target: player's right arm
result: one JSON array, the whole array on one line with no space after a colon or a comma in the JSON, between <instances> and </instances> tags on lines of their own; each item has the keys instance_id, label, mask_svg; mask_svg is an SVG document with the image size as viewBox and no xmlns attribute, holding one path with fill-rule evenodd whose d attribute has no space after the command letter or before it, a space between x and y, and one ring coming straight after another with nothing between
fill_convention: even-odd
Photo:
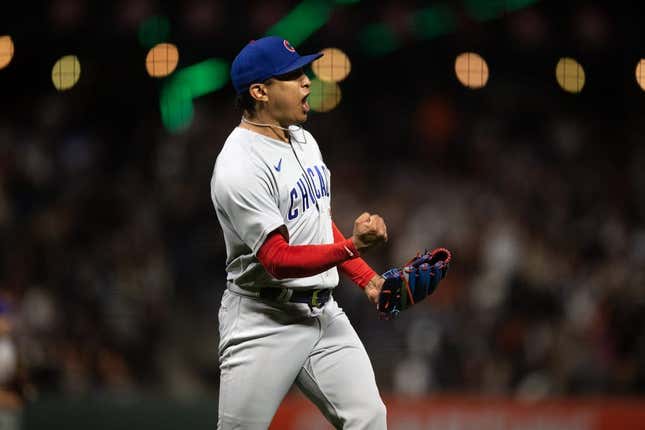
<instances>
[{"instance_id":1,"label":"player's right arm","mask_svg":"<svg viewBox=\"0 0 645 430\"><path fill-rule=\"evenodd\" d=\"M277 279L309 277L323 272L347 260L358 257L360 253L379 243L388 240L384 221L380 216L363 213L355 220L353 236L343 242L328 244L304 245L290 245L288 232L278 205L277 191L275 185L263 170L261 165L240 165L240 157L229 157L224 159L218 159L211 185L212 198L221 223L227 225L232 234L249 248L270 275ZM231 162L228 158L236 159L236 163Z\"/></svg>"},{"instance_id":2,"label":"player's right arm","mask_svg":"<svg viewBox=\"0 0 645 430\"><path fill-rule=\"evenodd\" d=\"M288 231L284 225L272 232L257 253L257 258L269 273L277 279L307 277L318 274L347 261L358 258L361 253L374 246L387 240L386 225L380 216L363 213L356 219L352 237L329 244L311 245L288 245Z\"/></svg>"}]
</instances>

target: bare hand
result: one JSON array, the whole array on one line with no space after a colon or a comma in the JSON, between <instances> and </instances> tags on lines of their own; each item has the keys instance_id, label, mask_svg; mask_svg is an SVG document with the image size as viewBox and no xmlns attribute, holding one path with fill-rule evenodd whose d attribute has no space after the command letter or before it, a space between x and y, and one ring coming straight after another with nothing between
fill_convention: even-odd
<instances>
[{"instance_id":1,"label":"bare hand","mask_svg":"<svg viewBox=\"0 0 645 430\"><path fill-rule=\"evenodd\" d=\"M385 279L379 275L375 275L364 288L365 293L368 297L369 301L376 305L378 304L379 300L379 296L383 285L385 281Z\"/></svg>"},{"instance_id":2,"label":"bare hand","mask_svg":"<svg viewBox=\"0 0 645 430\"><path fill-rule=\"evenodd\" d=\"M364 212L355 220L352 239L357 249L361 252L371 247L387 241L387 229L384 220L378 215L372 215L366 212Z\"/></svg>"}]
</instances>

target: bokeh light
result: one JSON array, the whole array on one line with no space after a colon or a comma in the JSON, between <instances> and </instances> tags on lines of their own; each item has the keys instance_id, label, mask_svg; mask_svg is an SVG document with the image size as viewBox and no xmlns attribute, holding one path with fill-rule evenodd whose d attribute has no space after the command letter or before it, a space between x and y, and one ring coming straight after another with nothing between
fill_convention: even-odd
<instances>
[{"instance_id":1,"label":"bokeh light","mask_svg":"<svg viewBox=\"0 0 645 430\"><path fill-rule=\"evenodd\" d=\"M160 43L153 47L148 53L146 57L146 68L149 75L156 78L168 76L176 69L178 63L179 57L178 49L175 45L168 43Z\"/></svg>"},{"instance_id":2,"label":"bokeh light","mask_svg":"<svg viewBox=\"0 0 645 430\"><path fill-rule=\"evenodd\" d=\"M559 60L556 67L556 79L561 88L570 93L579 93L582 89L585 83L585 73L583 68L574 58L564 57Z\"/></svg>"},{"instance_id":3,"label":"bokeh light","mask_svg":"<svg viewBox=\"0 0 645 430\"><path fill-rule=\"evenodd\" d=\"M59 59L54 65L52 71L52 80L56 89L60 91L67 90L73 87L78 81L80 77L81 69L80 63L77 57L73 55L68 55Z\"/></svg>"},{"instance_id":4,"label":"bokeh light","mask_svg":"<svg viewBox=\"0 0 645 430\"><path fill-rule=\"evenodd\" d=\"M481 88L486 85L489 77L489 69L485 60L478 54L471 52L468 52L458 55L455 61L455 72L458 80L465 86L469 88L476 89Z\"/></svg>"},{"instance_id":5,"label":"bokeh light","mask_svg":"<svg viewBox=\"0 0 645 430\"><path fill-rule=\"evenodd\" d=\"M164 16L152 16L141 23L138 33L139 41L144 48L149 48L166 41L170 32L170 24L168 18Z\"/></svg>"},{"instance_id":6,"label":"bokeh light","mask_svg":"<svg viewBox=\"0 0 645 430\"><path fill-rule=\"evenodd\" d=\"M14 51L14 45L12 40L10 36L6 35L0 37L0 69L2 69L9 65L13 57Z\"/></svg>"},{"instance_id":7,"label":"bokeh light","mask_svg":"<svg viewBox=\"0 0 645 430\"><path fill-rule=\"evenodd\" d=\"M539 0L466 0L465 3L466 14L477 21L485 21L498 18L508 13L525 8L537 2Z\"/></svg>"},{"instance_id":8,"label":"bokeh light","mask_svg":"<svg viewBox=\"0 0 645 430\"><path fill-rule=\"evenodd\" d=\"M163 124L167 130L174 133L187 129L190 125L194 116L193 99L208 94L221 88L228 82L230 66L228 62L218 58L211 58L179 70L165 82L162 88L160 98L160 105Z\"/></svg>"},{"instance_id":9,"label":"bokeh light","mask_svg":"<svg viewBox=\"0 0 645 430\"><path fill-rule=\"evenodd\" d=\"M645 90L645 59L641 59L638 63L636 67L635 74L637 83L638 83L641 88L641 89Z\"/></svg>"},{"instance_id":10,"label":"bokeh light","mask_svg":"<svg viewBox=\"0 0 645 430\"><path fill-rule=\"evenodd\" d=\"M445 148L450 140L454 135L458 125L456 110L454 106L449 99L439 96L435 96L421 101L416 110L416 128L423 140L425 150L432 151Z\"/></svg>"},{"instance_id":11,"label":"bokeh light","mask_svg":"<svg viewBox=\"0 0 645 430\"><path fill-rule=\"evenodd\" d=\"M163 87L160 96L160 106L162 121L167 130L174 133L183 131L189 127L194 117L194 109L191 91L188 86L179 84L168 84Z\"/></svg>"},{"instance_id":12,"label":"bokeh light","mask_svg":"<svg viewBox=\"0 0 645 430\"><path fill-rule=\"evenodd\" d=\"M327 48L320 51L325 55L312 63L312 70L319 79L326 82L339 82L345 79L349 74L351 70L351 64L347 55L339 49L335 48Z\"/></svg>"},{"instance_id":13,"label":"bokeh light","mask_svg":"<svg viewBox=\"0 0 645 430\"><path fill-rule=\"evenodd\" d=\"M376 23L372 24L369 24L363 27L358 35L360 45L365 53L372 56L377 56L386 55L398 49L401 44L397 35L389 26L383 23Z\"/></svg>"},{"instance_id":14,"label":"bokeh light","mask_svg":"<svg viewBox=\"0 0 645 430\"><path fill-rule=\"evenodd\" d=\"M454 31L456 28L457 19L452 9L445 4L438 4L433 6L428 7L418 10L412 14L410 20L412 24L412 28L416 35L424 39L430 39Z\"/></svg>"},{"instance_id":15,"label":"bokeh light","mask_svg":"<svg viewBox=\"0 0 645 430\"><path fill-rule=\"evenodd\" d=\"M311 94L309 95L308 102L312 110L320 112L327 112L337 107L341 100L341 90L337 83L331 82L326 82L319 79L313 79L311 82Z\"/></svg>"},{"instance_id":16,"label":"bokeh light","mask_svg":"<svg viewBox=\"0 0 645 430\"><path fill-rule=\"evenodd\" d=\"M319 29L327 23L331 16L334 6L331 2L316 0L303 0L276 23L267 30L266 35L272 35L279 36L289 41L293 47L297 47Z\"/></svg>"}]
</instances>

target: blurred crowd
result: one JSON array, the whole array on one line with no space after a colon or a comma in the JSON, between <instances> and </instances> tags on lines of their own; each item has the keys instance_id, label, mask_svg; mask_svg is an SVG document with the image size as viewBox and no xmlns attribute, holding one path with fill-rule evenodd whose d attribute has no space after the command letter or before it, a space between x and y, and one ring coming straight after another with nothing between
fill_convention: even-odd
<instances>
[{"instance_id":1,"label":"blurred crowd","mask_svg":"<svg viewBox=\"0 0 645 430\"><path fill-rule=\"evenodd\" d=\"M388 226L389 244L364 257L379 273L403 262L420 249L444 246L454 252L450 274L433 296L394 321L379 321L361 290L344 277L335 294L369 351L382 392L414 395L441 393L484 393L534 399L555 395L644 395L645 389L645 158L642 95L630 88L642 104L617 107L610 103L627 103L627 97L606 101L606 93L597 91L586 97L569 95L558 89L552 76L534 77L503 75L478 92L461 88L449 68L424 73L404 60L415 56L418 45L387 58L356 61L339 108L327 113L314 113L305 127L316 137L332 174L332 205L337 225L348 235L354 218L364 210L382 214ZM231 88L195 101L195 118L188 129L175 135L163 130L153 87L105 85L88 77L90 83L60 94L51 89L28 92L28 101L17 91L10 92L12 107L4 106L0 118L0 386L26 401L51 392L64 395L161 393L179 397L218 394L217 311L225 283L225 247L210 198L209 183L215 157L240 116L233 110ZM130 101L122 93L142 92L142 100ZM107 75L98 61L87 72Z\"/></svg>"}]
</instances>

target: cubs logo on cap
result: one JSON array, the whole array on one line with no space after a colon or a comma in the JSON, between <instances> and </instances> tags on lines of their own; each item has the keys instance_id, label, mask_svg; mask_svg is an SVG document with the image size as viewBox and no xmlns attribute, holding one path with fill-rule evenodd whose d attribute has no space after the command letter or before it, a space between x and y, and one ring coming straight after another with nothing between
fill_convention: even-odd
<instances>
[{"instance_id":1,"label":"cubs logo on cap","mask_svg":"<svg viewBox=\"0 0 645 430\"><path fill-rule=\"evenodd\" d=\"M268 36L250 42L241 50L232 63L230 73L232 82L237 93L241 93L248 89L252 83L261 83L274 76L282 75L304 67L322 56L322 53L300 56L288 40L277 36Z\"/></svg>"},{"instance_id":2,"label":"cubs logo on cap","mask_svg":"<svg viewBox=\"0 0 645 430\"><path fill-rule=\"evenodd\" d=\"M291 45L289 41L285 39L283 42L284 45L287 50L293 53L295 53L296 52L294 47Z\"/></svg>"}]
</instances>

